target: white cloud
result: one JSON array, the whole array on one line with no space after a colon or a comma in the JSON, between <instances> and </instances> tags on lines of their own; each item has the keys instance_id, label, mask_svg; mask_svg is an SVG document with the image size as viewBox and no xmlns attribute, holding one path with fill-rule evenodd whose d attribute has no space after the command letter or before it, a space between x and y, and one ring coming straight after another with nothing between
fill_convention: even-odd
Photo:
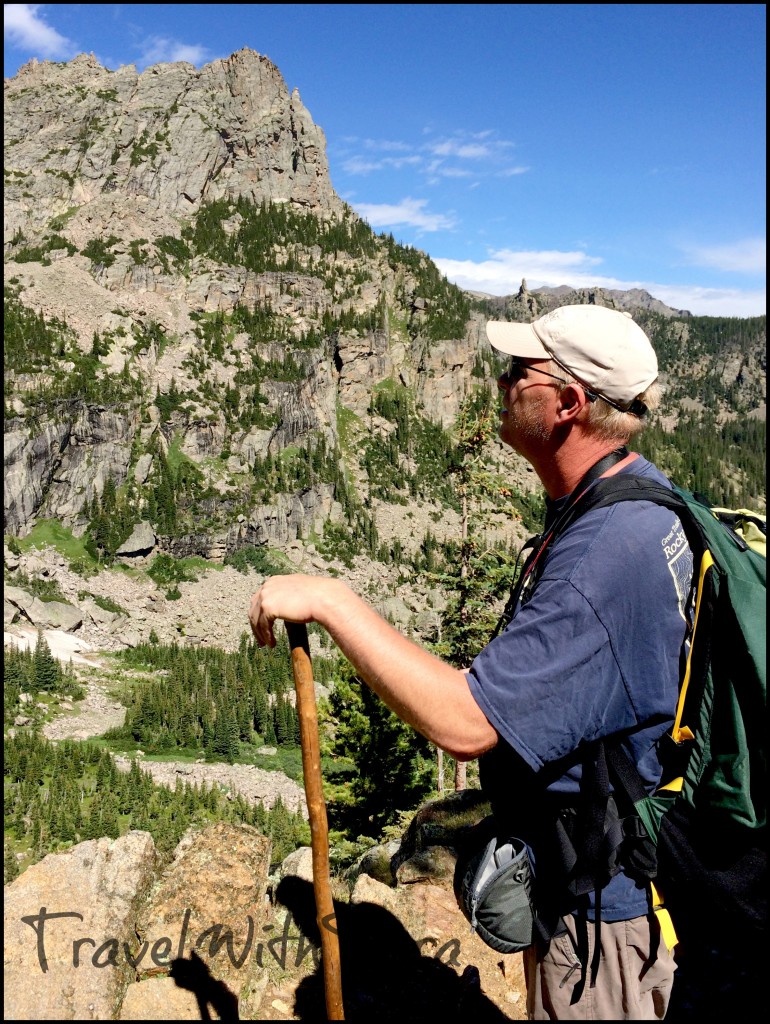
<instances>
[{"instance_id":1,"label":"white cloud","mask_svg":"<svg viewBox=\"0 0 770 1024\"><path fill-rule=\"evenodd\" d=\"M597 281L590 268L602 263L600 259L588 256L585 252L533 251L498 250L490 253L489 259L480 262L452 260L434 257L434 261L447 278L464 288L500 295L510 294L518 290L521 280L525 277L530 287L536 280L539 286L554 286L568 284L578 287L596 285Z\"/></svg>"},{"instance_id":2,"label":"white cloud","mask_svg":"<svg viewBox=\"0 0 770 1024\"><path fill-rule=\"evenodd\" d=\"M463 133L458 133L453 137L432 142L426 146L427 150L436 157L453 157L466 160L494 160L498 159L515 145L513 142L492 137L493 132L487 131L467 136Z\"/></svg>"},{"instance_id":3,"label":"white cloud","mask_svg":"<svg viewBox=\"0 0 770 1024\"><path fill-rule=\"evenodd\" d=\"M386 157L376 160L369 159L358 156L354 156L343 161L342 168L349 174L363 175L388 168L398 170L406 166L415 166L423 162L419 156Z\"/></svg>"},{"instance_id":4,"label":"white cloud","mask_svg":"<svg viewBox=\"0 0 770 1024\"><path fill-rule=\"evenodd\" d=\"M690 262L697 266L716 268L722 271L764 275L766 268L766 240L762 238L747 238L731 244L711 246L687 246L683 247Z\"/></svg>"},{"instance_id":5,"label":"white cloud","mask_svg":"<svg viewBox=\"0 0 770 1024\"><path fill-rule=\"evenodd\" d=\"M528 172L530 168L526 166L514 166L495 172L497 177L508 177L523 174Z\"/></svg>"},{"instance_id":6,"label":"white cloud","mask_svg":"<svg viewBox=\"0 0 770 1024\"><path fill-rule=\"evenodd\" d=\"M340 161L340 170L351 175L367 175L383 171L399 171L412 170L424 176L426 184L435 186L443 179L510 177L528 172L530 167L509 165L510 151L515 143L498 138L492 130L474 133L456 132L450 137L437 138L417 147L392 139L385 140L344 138L345 145L351 147ZM364 152L356 152L352 147L358 148Z\"/></svg>"},{"instance_id":7,"label":"white cloud","mask_svg":"<svg viewBox=\"0 0 770 1024\"><path fill-rule=\"evenodd\" d=\"M406 152L410 151L412 147L403 142L392 140L376 140L367 138L363 143L365 148L373 150Z\"/></svg>"},{"instance_id":8,"label":"white cloud","mask_svg":"<svg viewBox=\"0 0 770 1024\"><path fill-rule=\"evenodd\" d=\"M76 46L45 22L38 12L45 5L33 4L4 4L4 40L10 45L50 58L63 58L75 56Z\"/></svg>"},{"instance_id":9,"label":"white cloud","mask_svg":"<svg viewBox=\"0 0 770 1024\"><path fill-rule=\"evenodd\" d=\"M457 140L446 140L440 143L433 144L428 147L431 153L437 156L452 156L464 159L479 159L490 158L493 154L491 146L474 143L462 143Z\"/></svg>"},{"instance_id":10,"label":"white cloud","mask_svg":"<svg viewBox=\"0 0 770 1024\"><path fill-rule=\"evenodd\" d=\"M477 176L478 172L462 168L444 166L442 163L435 163L427 168L427 173L445 178L461 178Z\"/></svg>"},{"instance_id":11,"label":"white cloud","mask_svg":"<svg viewBox=\"0 0 770 1024\"><path fill-rule=\"evenodd\" d=\"M498 250L491 253L489 259L478 262L433 257L435 263L448 280L465 289L496 295L510 295L518 291L521 282L524 278L530 291L542 287L602 288L612 290L642 289L674 309L688 310L695 315L747 317L764 315L766 311L766 293L764 289L749 290L721 288L707 288L689 285L664 284L639 280L627 281L598 273L596 269L603 261L584 252Z\"/></svg>"},{"instance_id":12,"label":"white cloud","mask_svg":"<svg viewBox=\"0 0 770 1024\"><path fill-rule=\"evenodd\" d=\"M679 286L650 283L643 286L655 297L675 308L688 310L694 314L704 316L754 317L766 315L766 289L749 290L720 288L707 288L685 285Z\"/></svg>"},{"instance_id":13,"label":"white cloud","mask_svg":"<svg viewBox=\"0 0 770 1024\"><path fill-rule=\"evenodd\" d=\"M390 228L404 225L417 228L423 231L435 231L453 228L455 221L451 216L439 213L431 213L425 210L428 200L407 198L396 204L378 204L356 203L352 204L356 212L367 221L372 228Z\"/></svg>"},{"instance_id":14,"label":"white cloud","mask_svg":"<svg viewBox=\"0 0 770 1024\"><path fill-rule=\"evenodd\" d=\"M362 157L354 156L342 162L342 169L346 172L353 175L363 175L383 169L383 162L380 160L368 160Z\"/></svg>"},{"instance_id":15,"label":"white cloud","mask_svg":"<svg viewBox=\"0 0 770 1024\"><path fill-rule=\"evenodd\" d=\"M160 63L188 62L198 66L204 64L212 59L211 51L200 45L188 45L169 38L153 36L146 39L143 44L143 51L138 63L144 67Z\"/></svg>"}]
</instances>

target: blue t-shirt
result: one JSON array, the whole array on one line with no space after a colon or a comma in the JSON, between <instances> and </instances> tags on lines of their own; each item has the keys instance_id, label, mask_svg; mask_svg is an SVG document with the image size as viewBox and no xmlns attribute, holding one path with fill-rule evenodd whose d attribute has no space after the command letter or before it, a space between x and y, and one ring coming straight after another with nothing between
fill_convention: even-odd
<instances>
[{"instance_id":1,"label":"blue t-shirt","mask_svg":"<svg viewBox=\"0 0 770 1024\"><path fill-rule=\"evenodd\" d=\"M585 513L545 551L540 578L527 602L518 608L509 626L476 657L467 675L472 694L502 740L529 769L518 776L518 784L540 786L553 795L578 793L580 766L570 759L581 743L622 733L627 736L625 747L650 789L661 778L656 744L673 722L678 693L679 661L686 630L686 605L692 577L692 555L676 513L646 501L622 502ZM620 873L602 891L602 918L609 921L630 919L648 913L646 892ZM665 475L639 456L621 471L671 486ZM516 791L508 792L515 821ZM556 503L557 514L570 500L569 496Z\"/></svg>"}]
</instances>

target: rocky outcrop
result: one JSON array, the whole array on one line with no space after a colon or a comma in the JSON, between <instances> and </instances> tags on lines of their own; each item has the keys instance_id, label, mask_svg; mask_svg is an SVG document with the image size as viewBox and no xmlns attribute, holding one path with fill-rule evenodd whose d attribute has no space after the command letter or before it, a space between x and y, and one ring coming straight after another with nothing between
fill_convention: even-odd
<instances>
[{"instance_id":1,"label":"rocky outcrop","mask_svg":"<svg viewBox=\"0 0 770 1024\"><path fill-rule=\"evenodd\" d=\"M134 559L146 557L151 554L156 545L157 537L151 524L145 520L135 526L131 534L119 547L115 553L119 557Z\"/></svg>"},{"instance_id":2,"label":"rocky outcrop","mask_svg":"<svg viewBox=\"0 0 770 1024\"><path fill-rule=\"evenodd\" d=\"M79 355L54 369L65 376L98 341L97 383L124 376L126 398L101 405L48 400L31 416L26 399L48 383L38 374L11 371L15 417L6 424L5 487L6 530L23 536L39 518L53 518L81 533L109 474L116 485L139 488L141 508L160 471L149 442L167 454L171 446L201 469L205 486L231 499L250 524L243 530L200 507L209 537L175 537L175 550L199 553L240 542L284 544L306 528L316 530L334 511L325 495L289 494L274 511L250 507L246 475L255 460L323 435L330 451L338 445L341 409L366 423L373 385L387 381L408 389L417 411L449 426L468 387L479 333L429 345L421 334L429 319L429 302L420 296L419 256L396 266L386 244L338 244L332 250L302 239L276 246L270 260L286 269L255 270L188 248L181 237L207 203L228 202L223 231L233 233L245 219L234 202L279 204L325 224L361 226L330 185L323 133L269 59L246 49L199 69L184 63L109 71L85 54L66 64L33 61L5 84L6 179L5 202L5 272L25 306L66 327ZM269 309L290 334L229 330L223 350L202 356L201 319L236 308ZM239 412L260 402L273 425L236 426L225 414L223 387L237 390ZM160 414L158 401L174 386L185 400L183 409ZM272 367L256 389L242 384L243 375L261 363ZM291 340L311 330L322 342L297 347ZM322 327L344 317L378 326ZM279 368L293 361L297 370L284 375Z\"/></svg>"},{"instance_id":3,"label":"rocky outcrop","mask_svg":"<svg viewBox=\"0 0 770 1024\"><path fill-rule=\"evenodd\" d=\"M6 424L4 439L4 492L5 530L14 533L31 519L42 505L53 477L54 471L61 463L62 454L69 445L70 427L68 423L61 421L46 424L32 432L24 429L20 421L9 420Z\"/></svg>"},{"instance_id":4,"label":"rocky outcrop","mask_svg":"<svg viewBox=\"0 0 770 1024\"><path fill-rule=\"evenodd\" d=\"M478 789L467 789L437 800L429 801L422 805L412 819L396 852L391 859L391 869L394 880L402 884L427 881L452 889L455 866L459 857L465 854L475 835L479 824L490 812L489 803Z\"/></svg>"},{"instance_id":5,"label":"rocky outcrop","mask_svg":"<svg viewBox=\"0 0 770 1024\"><path fill-rule=\"evenodd\" d=\"M5 1020L62 1020L325 1019L324 987L309 848L290 855L275 875L270 875L270 841L248 826L222 823L186 834L169 860L160 858L148 833L132 832L117 840L103 839L81 843L65 853L50 855L5 887ZM520 954L504 956L486 947L467 925L450 891L427 880L393 888L360 871L350 889L333 881L345 1015L347 1020L457 1019L501 1022L526 1018Z\"/></svg>"},{"instance_id":6,"label":"rocky outcrop","mask_svg":"<svg viewBox=\"0 0 770 1024\"><path fill-rule=\"evenodd\" d=\"M60 629L66 631L74 631L83 623L83 615L80 610L67 602L57 601L42 601L22 588L14 586L7 586L4 591L4 599L6 606L11 606L6 611L6 625L18 621L26 621L37 627L44 629Z\"/></svg>"},{"instance_id":7,"label":"rocky outcrop","mask_svg":"<svg viewBox=\"0 0 770 1024\"><path fill-rule=\"evenodd\" d=\"M284 547L299 536L308 536L311 532L322 533L325 522L338 517L339 504L333 500L333 488L329 485L319 485L292 495L276 494L271 505L262 505L255 508L245 521L233 524L229 532L226 543L228 550L234 550L246 544L257 546L267 544Z\"/></svg>"},{"instance_id":8,"label":"rocky outcrop","mask_svg":"<svg viewBox=\"0 0 770 1024\"><path fill-rule=\"evenodd\" d=\"M61 854L51 854L29 868L4 890L5 958L4 1011L5 1020L81 1020L114 1019L130 974L124 948L132 950L135 942L134 920L158 868L158 856L150 833L134 832L114 841L106 838L84 842Z\"/></svg>"},{"instance_id":9,"label":"rocky outcrop","mask_svg":"<svg viewBox=\"0 0 770 1024\"><path fill-rule=\"evenodd\" d=\"M280 422L272 434L269 445L271 452L279 451L296 442L301 442L314 432L323 434L333 448L337 440L337 409L338 392L329 359L321 357L304 361L304 378L295 384L283 385L273 384L271 390L275 406L280 409ZM289 353L283 351L280 358L285 359Z\"/></svg>"},{"instance_id":10,"label":"rocky outcrop","mask_svg":"<svg viewBox=\"0 0 770 1024\"><path fill-rule=\"evenodd\" d=\"M476 314L469 323L466 337L459 340L449 340L431 343L423 348L417 380L417 388L420 401L428 417L449 429L454 424L463 402L470 392L473 381L472 372L476 355L488 348L485 332L486 317Z\"/></svg>"},{"instance_id":11,"label":"rocky outcrop","mask_svg":"<svg viewBox=\"0 0 770 1024\"><path fill-rule=\"evenodd\" d=\"M297 91L290 93L278 69L266 57L245 49L198 69L189 63L158 64L139 74L132 65L109 72L91 56L81 55L65 66L33 61L5 84L6 136L17 140L7 178L6 242L20 229L27 235L44 230L52 217L67 215L66 235L79 249L93 236L114 234L126 241L161 234L178 234L178 217L187 218L205 201L242 196L253 201L293 202L322 216L340 212L341 204L329 184L325 137L302 103ZM36 172L55 154L56 173L48 175Z\"/></svg>"},{"instance_id":12,"label":"rocky outcrop","mask_svg":"<svg viewBox=\"0 0 770 1024\"><path fill-rule=\"evenodd\" d=\"M136 966L136 980L128 986L118 1019L133 1020L169 1019L166 1012L160 1011L170 990L176 989L176 1011L184 1000L186 1013L174 1019L196 1019L199 1015L200 990L195 991L205 977L211 988L211 1005L220 1018L229 1018L254 1019L258 1008L262 967L248 954L264 933L271 907L266 901L266 880L269 873L271 841L250 827L219 824L185 838L176 849L173 861L158 879L136 922L136 945L154 950L160 941L166 951L165 962L152 954ZM229 1005L230 1013L221 1012Z\"/></svg>"},{"instance_id":13,"label":"rocky outcrop","mask_svg":"<svg viewBox=\"0 0 770 1024\"><path fill-rule=\"evenodd\" d=\"M512 319L529 321L560 306L568 304L594 304L633 312L643 310L657 313L667 318L687 318L692 315L689 311L675 309L656 299L643 289L620 290L597 288L574 289L567 286L543 287L533 291L529 290L526 280L522 280L518 291L506 296L483 296L491 306L498 307L501 313Z\"/></svg>"},{"instance_id":14,"label":"rocky outcrop","mask_svg":"<svg viewBox=\"0 0 770 1024\"><path fill-rule=\"evenodd\" d=\"M126 479L134 434L138 424L138 412L123 414L113 409L80 404L73 410L63 410L64 416L29 425L19 420L10 420L5 436L5 530L15 534L35 516L55 518L67 527L78 523L84 505L102 492L108 476L119 486Z\"/></svg>"}]
</instances>

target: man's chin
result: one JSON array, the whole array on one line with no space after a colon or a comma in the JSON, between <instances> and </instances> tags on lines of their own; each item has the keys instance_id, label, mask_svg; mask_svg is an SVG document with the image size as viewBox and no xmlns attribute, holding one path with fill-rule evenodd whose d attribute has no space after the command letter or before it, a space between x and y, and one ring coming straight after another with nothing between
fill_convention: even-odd
<instances>
[{"instance_id":1,"label":"man's chin","mask_svg":"<svg viewBox=\"0 0 770 1024\"><path fill-rule=\"evenodd\" d=\"M515 445L505 429L507 425L505 420L502 420L498 432L498 436L502 443L509 447L515 451L519 451Z\"/></svg>"}]
</instances>

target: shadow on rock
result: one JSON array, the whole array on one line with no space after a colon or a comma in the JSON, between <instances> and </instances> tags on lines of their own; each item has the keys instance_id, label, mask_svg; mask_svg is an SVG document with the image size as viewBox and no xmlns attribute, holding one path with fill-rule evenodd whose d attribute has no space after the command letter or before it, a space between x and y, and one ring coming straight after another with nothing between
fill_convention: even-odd
<instances>
[{"instance_id":1,"label":"shadow on rock","mask_svg":"<svg viewBox=\"0 0 770 1024\"><path fill-rule=\"evenodd\" d=\"M369 1022L444 1019L502 1022L510 1020L481 990L477 968L456 963L456 968L438 958L435 940L429 939L423 944L424 952L397 918L387 910L373 903L348 904L335 902L336 924L339 937L343 1003L346 1020L365 1020ZM315 897L312 884L293 876L282 879L275 893L276 900L289 910L297 927L309 941L320 947L320 934L316 919ZM294 1013L301 1020L327 1020L322 964L314 973L304 978L297 988ZM451 947L444 955L448 960L452 955Z\"/></svg>"},{"instance_id":2,"label":"shadow on rock","mask_svg":"<svg viewBox=\"0 0 770 1024\"><path fill-rule=\"evenodd\" d=\"M172 961L169 974L179 987L191 991L197 999L201 1020L208 1021L215 1019L234 1021L239 1019L237 998L224 983L214 978L205 962L193 950L189 959L179 958Z\"/></svg>"}]
</instances>

